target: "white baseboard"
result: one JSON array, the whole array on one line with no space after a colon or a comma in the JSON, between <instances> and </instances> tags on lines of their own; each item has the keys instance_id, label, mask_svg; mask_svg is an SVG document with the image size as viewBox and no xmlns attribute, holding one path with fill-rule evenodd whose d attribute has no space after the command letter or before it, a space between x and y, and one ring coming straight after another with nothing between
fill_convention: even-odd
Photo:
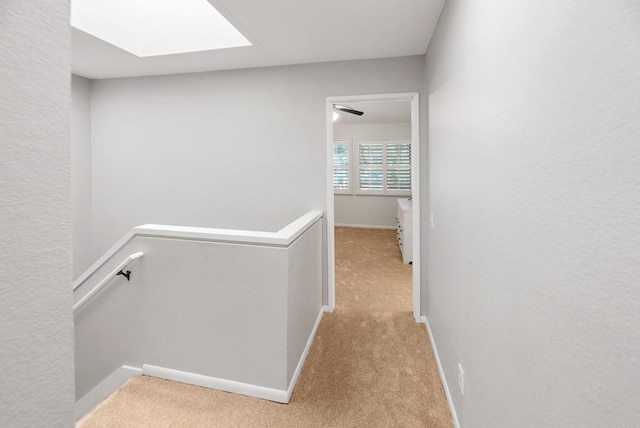
<instances>
[{"instance_id":1,"label":"white baseboard","mask_svg":"<svg viewBox=\"0 0 640 428\"><path fill-rule=\"evenodd\" d=\"M143 374L173 381L204 387L268 400L283 403L288 403L287 391L265 387L234 381L166 368L152 365L143 364Z\"/></svg>"},{"instance_id":2,"label":"white baseboard","mask_svg":"<svg viewBox=\"0 0 640 428\"><path fill-rule=\"evenodd\" d=\"M430 326L428 320L426 316L421 316L420 321L424 323L427 331L438 369L441 380L445 393L452 417L455 428L460 428L460 425L452 398L443 368L440 359Z\"/></svg>"},{"instance_id":3,"label":"white baseboard","mask_svg":"<svg viewBox=\"0 0 640 428\"><path fill-rule=\"evenodd\" d=\"M396 228L395 226L375 225L352 224L347 224L335 223L334 226L337 227L361 228L374 229L382 229L395 230Z\"/></svg>"},{"instance_id":4,"label":"white baseboard","mask_svg":"<svg viewBox=\"0 0 640 428\"><path fill-rule=\"evenodd\" d=\"M135 367L124 365L110 375L97 386L90 391L75 403L75 413L76 419L79 419L94 408L98 404L117 390L126 382L131 378L143 374L142 369Z\"/></svg>"},{"instance_id":5,"label":"white baseboard","mask_svg":"<svg viewBox=\"0 0 640 428\"><path fill-rule=\"evenodd\" d=\"M283 403L289 402L301 371L312 344L324 312L329 310L328 306L323 306L320 311L292 378L286 391L212 377L145 364L140 368L124 365L113 373L75 403L75 417L79 419L94 408L98 404L116 391L131 378L143 374L179 382L236 393Z\"/></svg>"},{"instance_id":6,"label":"white baseboard","mask_svg":"<svg viewBox=\"0 0 640 428\"><path fill-rule=\"evenodd\" d=\"M321 310L290 382L287 390L281 390L250 384L202 375L146 364L143 365L142 372L146 375L183 383L240 394L286 404L289 402L294 388L301 371L323 315L325 308L324 305Z\"/></svg>"},{"instance_id":7,"label":"white baseboard","mask_svg":"<svg viewBox=\"0 0 640 428\"><path fill-rule=\"evenodd\" d=\"M287 404L290 399L305 361L314 339L322 318L325 311L329 311L327 306L323 306L320 311L306 345L303 351L295 371L290 382L289 386L287 390Z\"/></svg>"}]
</instances>

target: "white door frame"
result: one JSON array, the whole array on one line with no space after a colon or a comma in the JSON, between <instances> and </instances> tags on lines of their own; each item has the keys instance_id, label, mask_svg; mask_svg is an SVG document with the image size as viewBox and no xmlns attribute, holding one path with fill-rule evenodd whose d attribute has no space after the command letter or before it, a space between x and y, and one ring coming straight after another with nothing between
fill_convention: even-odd
<instances>
[{"instance_id":1,"label":"white door frame","mask_svg":"<svg viewBox=\"0 0 640 428\"><path fill-rule=\"evenodd\" d=\"M332 312L335 308L335 231L333 177L333 143L334 139L333 128L333 105L366 102L391 101L407 101L411 103L411 145L412 163L411 167L412 181L413 229L413 262L412 266L413 280L413 314L416 322L420 322L420 220L421 216L420 193L420 168L419 107L419 95L416 91L409 93L376 94L368 95L326 97L326 101L327 169L327 188L326 192L327 198L327 213L326 217L327 227L327 257L328 311Z\"/></svg>"}]
</instances>

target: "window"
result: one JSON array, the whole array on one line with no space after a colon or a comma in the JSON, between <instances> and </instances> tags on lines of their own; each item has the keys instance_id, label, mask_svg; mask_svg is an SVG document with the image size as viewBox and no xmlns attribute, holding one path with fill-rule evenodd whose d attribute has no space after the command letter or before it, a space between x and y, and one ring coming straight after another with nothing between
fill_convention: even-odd
<instances>
[{"instance_id":1,"label":"window","mask_svg":"<svg viewBox=\"0 0 640 428\"><path fill-rule=\"evenodd\" d=\"M335 140L333 147L333 177L334 193L339 194L374 195L411 195L411 143L405 140L354 140ZM352 186L352 180L358 181Z\"/></svg>"},{"instance_id":2,"label":"window","mask_svg":"<svg viewBox=\"0 0 640 428\"><path fill-rule=\"evenodd\" d=\"M375 141L358 141L358 183L357 194L365 194L403 195L411 193L411 143L404 141L390 141L379 140Z\"/></svg>"},{"instance_id":3,"label":"window","mask_svg":"<svg viewBox=\"0 0 640 428\"><path fill-rule=\"evenodd\" d=\"M411 191L411 143L390 143L386 145L386 191Z\"/></svg>"},{"instance_id":4,"label":"window","mask_svg":"<svg viewBox=\"0 0 640 428\"><path fill-rule=\"evenodd\" d=\"M350 176L350 140L335 140L333 147L333 181L334 193L344 193L348 194L351 193Z\"/></svg>"}]
</instances>

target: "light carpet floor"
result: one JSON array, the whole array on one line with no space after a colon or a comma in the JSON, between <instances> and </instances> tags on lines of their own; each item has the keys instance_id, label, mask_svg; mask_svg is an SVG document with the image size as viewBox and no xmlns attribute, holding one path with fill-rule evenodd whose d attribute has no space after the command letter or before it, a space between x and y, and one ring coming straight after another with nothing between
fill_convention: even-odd
<instances>
[{"instance_id":1,"label":"light carpet floor","mask_svg":"<svg viewBox=\"0 0 640 428\"><path fill-rule=\"evenodd\" d=\"M336 228L336 311L324 316L289 404L282 404L144 376L133 378L79 421L76 428L113 427L304 427L452 427L452 422L434 358L424 326L414 322L412 314L411 266L403 265L393 230Z\"/></svg>"}]
</instances>

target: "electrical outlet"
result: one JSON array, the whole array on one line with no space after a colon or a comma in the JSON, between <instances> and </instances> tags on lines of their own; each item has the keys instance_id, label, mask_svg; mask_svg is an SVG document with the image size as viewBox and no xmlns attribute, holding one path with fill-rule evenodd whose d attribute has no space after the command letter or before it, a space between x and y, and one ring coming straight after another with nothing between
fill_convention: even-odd
<instances>
[{"instance_id":1,"label":"electrical outlet","mask_svg":"<svg viewBox=\"0 0 640 428\"><path fill-rule=\"evenodd\" d=\"M432 230L434 227L434 215L432 211L430 214L430 223Z\"/></svg>"},{"instance_id":2,"label":"electrical outlet","mask_svg":"<svg viewBox=\"0 0 640 428\"><path fill-rule=\"evenodd\" d=\"M458 365L458 385L461 393L464 397L464 372L462 367L460 363Z\"/></svg>"}]
</instances>

